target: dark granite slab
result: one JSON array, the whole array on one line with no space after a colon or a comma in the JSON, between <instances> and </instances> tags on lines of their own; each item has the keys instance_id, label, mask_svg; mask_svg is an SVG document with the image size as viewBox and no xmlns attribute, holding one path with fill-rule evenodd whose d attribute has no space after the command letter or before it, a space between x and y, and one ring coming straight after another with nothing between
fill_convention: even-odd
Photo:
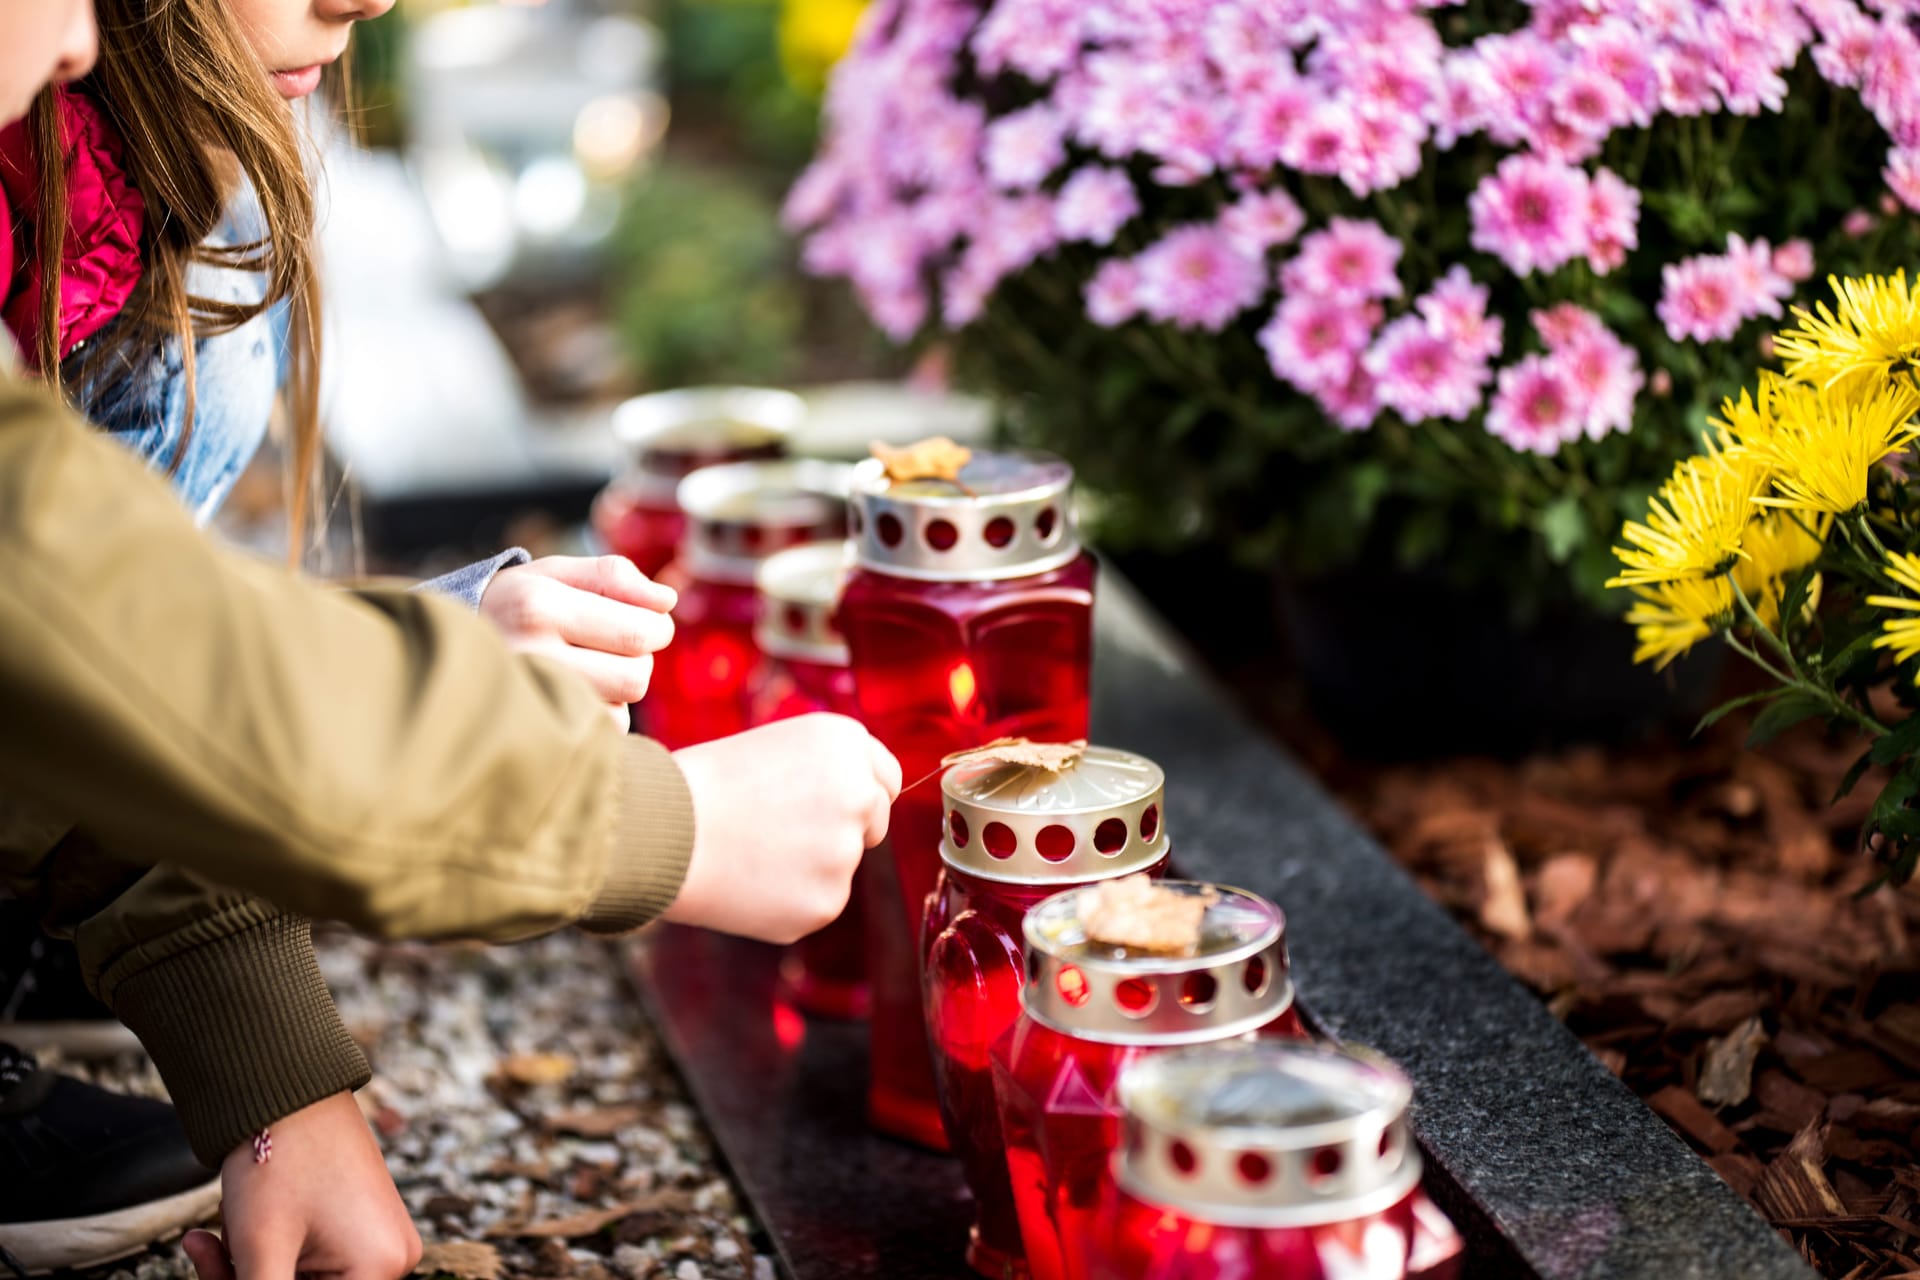
<instances>
[{"instance_id":1,"label":"dark granite slab","mask_svg":"<svg viewBox=\"0 0 1920 1280\"><path fill-rule=\"evenodd\" d=\"M1101 586L1094 702L1094 740L1150 754L1169 772L1169 824L1180 874L1235 884L1271 896L1287 910L1295 975L1309 1018L1326 1033L1380 1049L1407 1069L1416 1083L1416 1129L1427 1152L1435 1193L1471 1240L1471 1280L1536 1274L1548 1280L1732 1277L1787 1280L1813 1274L1758 1216L1406 877L1324 792L1203 679L1161 623L1112 575ZM871 1135L862 1124L865 1032L860 1027L807 1022L772 1001L772 949L666 928L637 951L635 977L675 1057L794 1280L915 1280L966 1275L958 1254L967 1214L953 1163Z\"/></svg>"}]
</instances>

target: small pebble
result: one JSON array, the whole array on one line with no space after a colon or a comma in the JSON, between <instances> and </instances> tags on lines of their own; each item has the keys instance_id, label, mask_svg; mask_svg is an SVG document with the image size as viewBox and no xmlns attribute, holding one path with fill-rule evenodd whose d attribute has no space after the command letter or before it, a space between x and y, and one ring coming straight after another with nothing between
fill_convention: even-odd
<instances>
[{"instance_id":1,"label":"small pebble","mask_svg":"<svg viewBox=\"0 0 1920 1280\"><path fill-rule=\"evenodd\" d=\"M681 1262L675 1270L675 1280L704 1280L704 1274L700 1266L689 1258Z\"/></svg>"}]
</instances>

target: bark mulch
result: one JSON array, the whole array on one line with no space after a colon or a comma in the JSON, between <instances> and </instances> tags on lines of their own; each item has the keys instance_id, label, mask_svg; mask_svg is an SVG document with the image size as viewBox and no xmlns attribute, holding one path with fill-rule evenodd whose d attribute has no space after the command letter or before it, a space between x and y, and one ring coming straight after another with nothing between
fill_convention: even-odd
<instances>
[{"instance_id":1,"label":"bark mulch","mask_svg":"<svg viewBox=\"0 0 1920 1280\"><path fill-rule=\"evenodd\" d=\"M1320 774L1425 887L1826 1276L1862 1280L1920 1274L1920 956L1915 955L1920 889L1859 893L1875 876L1870 859L1856 850L1875 780L1835 807L1827 803L1859 746L1799 732L1754 753L1743 748L1744 723L1723 723L1702 737L1613 750L1583 749L1507 762L1466 758L1402 766L1357 765L1321 744L1305 744Z\"/></svg>"}]
</instances>

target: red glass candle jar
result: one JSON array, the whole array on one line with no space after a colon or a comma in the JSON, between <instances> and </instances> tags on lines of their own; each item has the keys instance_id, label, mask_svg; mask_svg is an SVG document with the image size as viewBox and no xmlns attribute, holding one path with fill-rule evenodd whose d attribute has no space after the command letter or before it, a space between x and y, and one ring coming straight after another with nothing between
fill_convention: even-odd
<instances>
[{"instance_id":1,"label":"red glass candle jar","mask_svg":"<svg viewBox=\"0 0 1920 1280\"><path fill-rule=\"evenodd\" d=\"M755 636L762 658L748 689L750 726L816 712L854 714L852 683L845 646L832 621L848 562L844 540L809 544L776 553L760 565L757 574L759 616ZM871 998L865 972L865 866L857 875L847 907L835 921L787 949L780 967L783 992L800 1010L825 1018L864 1018Z\"/></svg>"},{"instance_id":2,"label":"red glass candle jar","mask_svg":"<svg viewBox=\"0 0 1920 1280\"><path fill-rule=\"evenodd\" d=\"M1327 1047L1262 1042L1180 1050L1150 1056L1122 1072L1123 1137L1088 1243L1093 1280L1235 1280L1254 1276L1290 1280L1402 1280L1425 1244L1450 1242L1457 1257L1458 1239L1419 1189L1421 1162L1405 1117L1412 1090L1401 1072L1374 1056Z\"/></svg>"},{"instance_id":3,"label":"red glass candle jar","mask_svg":"<svg viewBox=\"0 0 1920 1280\"><path fill-rule=\"evenodd\" d=\"M760 563L776 552L805 543L845 536L845 497L851 471L846 465L807 460L740 463L702 469L681 482L679 500L689 519L680 552L659 577L679 591L674 638L656 657L652 685L638 717L648 733L674 749L739 732L748 726L747 684L761 656L754 637L759 610L755 579Z\"/></svg>"},{"instance_id":4,"label":"red glass candle jar","mask_svg":"<svg viewBox=\"0 0 1920 1280\"><path fill-rule=\"evenodd\" d=\"M626 454L627 466L595 499L589 523L608 550L630 558L646 575L655 576L674 558L685 523L676 495L678 482L699 468L735 462L774 459L784 455L788 440L805 416L805 403L791 392L747 387L682 388L635 397L615 409L612 422L614 435Z\"/></svg>"},{"instance_id":5,"label":"red glass candle jar","mask_svg":"<svg viewBox=\"0 0 1920 1280\"><path fill-rule=\"evenodd\" d=\"M924 1004L942 1119L977 1202L968 1260L977 1272L992 1277L1025 1276L1024 1254L994 1092L989 1050L1018 1019L1025 963L1022 924L1028 910L1062 890L1140 872L1164 871L1170 846L1164 820L1164 774L1153 762L1124 751L1093 747L1062 771L984 760L957 764L944 774L945 822L939 852L943 864L924 925Z\"/></svg>"},{"instance_id":6,"label":"red glass candle jar","mask_svg":"<svg viewBox=\"0 0 1920 1280\"><path fill-rule=\"evenodd\" d=\"M1071 503L1072 468L1049 454L1009 451L976 453L955 483L924 481L890 485L879 462L863 463L856 471L851 518L857 560L841 601L840 624L848 643L862 720L900 760L908 780L932 773L945 755L1009 735L1064 742L1087 734L1095 564L1078 544ZM872 956L875 981L869 1115L879 1129L937 1148L945 1146L915 982L887 984L881 974L913 971L918 957L895 947ZM893 810L891 844L907 928L890 936L916 938L939 867L941 798L924 787L903 793Z\"/></svg>"},{"instance_id":7,"label":"red glass candle jar","mask_svg":"<svg viewBox=\"0 0 1920 1280\"><path fill-rule=\"evenodd\" d=\"M1089 941L1079 915L1080 893L1058 894L1035 907L1024 920L1028 981L1022 991L1023 1012L1013 1029L993 1045L993 1070L1008 1172L1033 1280L1084 1280L1095 1211L1120 1130L1118 1079L1122 1069L1148 1055L1188 1045L1266 1037L1302 1039L1307 1035L1294 1006L1283 915L1271 902L1237 889L1167 880L1161 887L1186 896L1210 896L1194 955L1178 956L1140 953Z\"/></svg>"}]
</instances>

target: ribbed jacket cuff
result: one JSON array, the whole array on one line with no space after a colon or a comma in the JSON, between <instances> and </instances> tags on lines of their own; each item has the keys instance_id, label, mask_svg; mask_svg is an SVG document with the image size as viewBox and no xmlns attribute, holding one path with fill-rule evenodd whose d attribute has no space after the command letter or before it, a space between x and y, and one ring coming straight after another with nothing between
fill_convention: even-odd
<instances>
[{"instance_id":1,"label":"ribbed jacket cuff","mask_svg":"<svg viewBox=\"0 0 1920 1280\"><path fill-rule=\"evenodd\" d=\"M615 822L606 880L580 926L591 932L612 933L636 928L662 913L679 893L691 856L694 832L692 797L681 770L664 747L648 739L630 736L623 745L616 782Z\"/></svg>"},{"instance_id":2,"label":"ribbed jacket cuff","mask_svg":"<svg viewBox=\"0 0 1920 1280\"><path fill-rule=\"evenodd\" d=\"M343 1026L318 967L306 919L282 914L240 932L172 956L121 981L112 993L113 1010L141 1039L162 1074L198 1159L216 1169L233 1148L278 1120L335 1093L361 1088L371 1077L367 1059Z\"/></svg>"}]
</instances>

